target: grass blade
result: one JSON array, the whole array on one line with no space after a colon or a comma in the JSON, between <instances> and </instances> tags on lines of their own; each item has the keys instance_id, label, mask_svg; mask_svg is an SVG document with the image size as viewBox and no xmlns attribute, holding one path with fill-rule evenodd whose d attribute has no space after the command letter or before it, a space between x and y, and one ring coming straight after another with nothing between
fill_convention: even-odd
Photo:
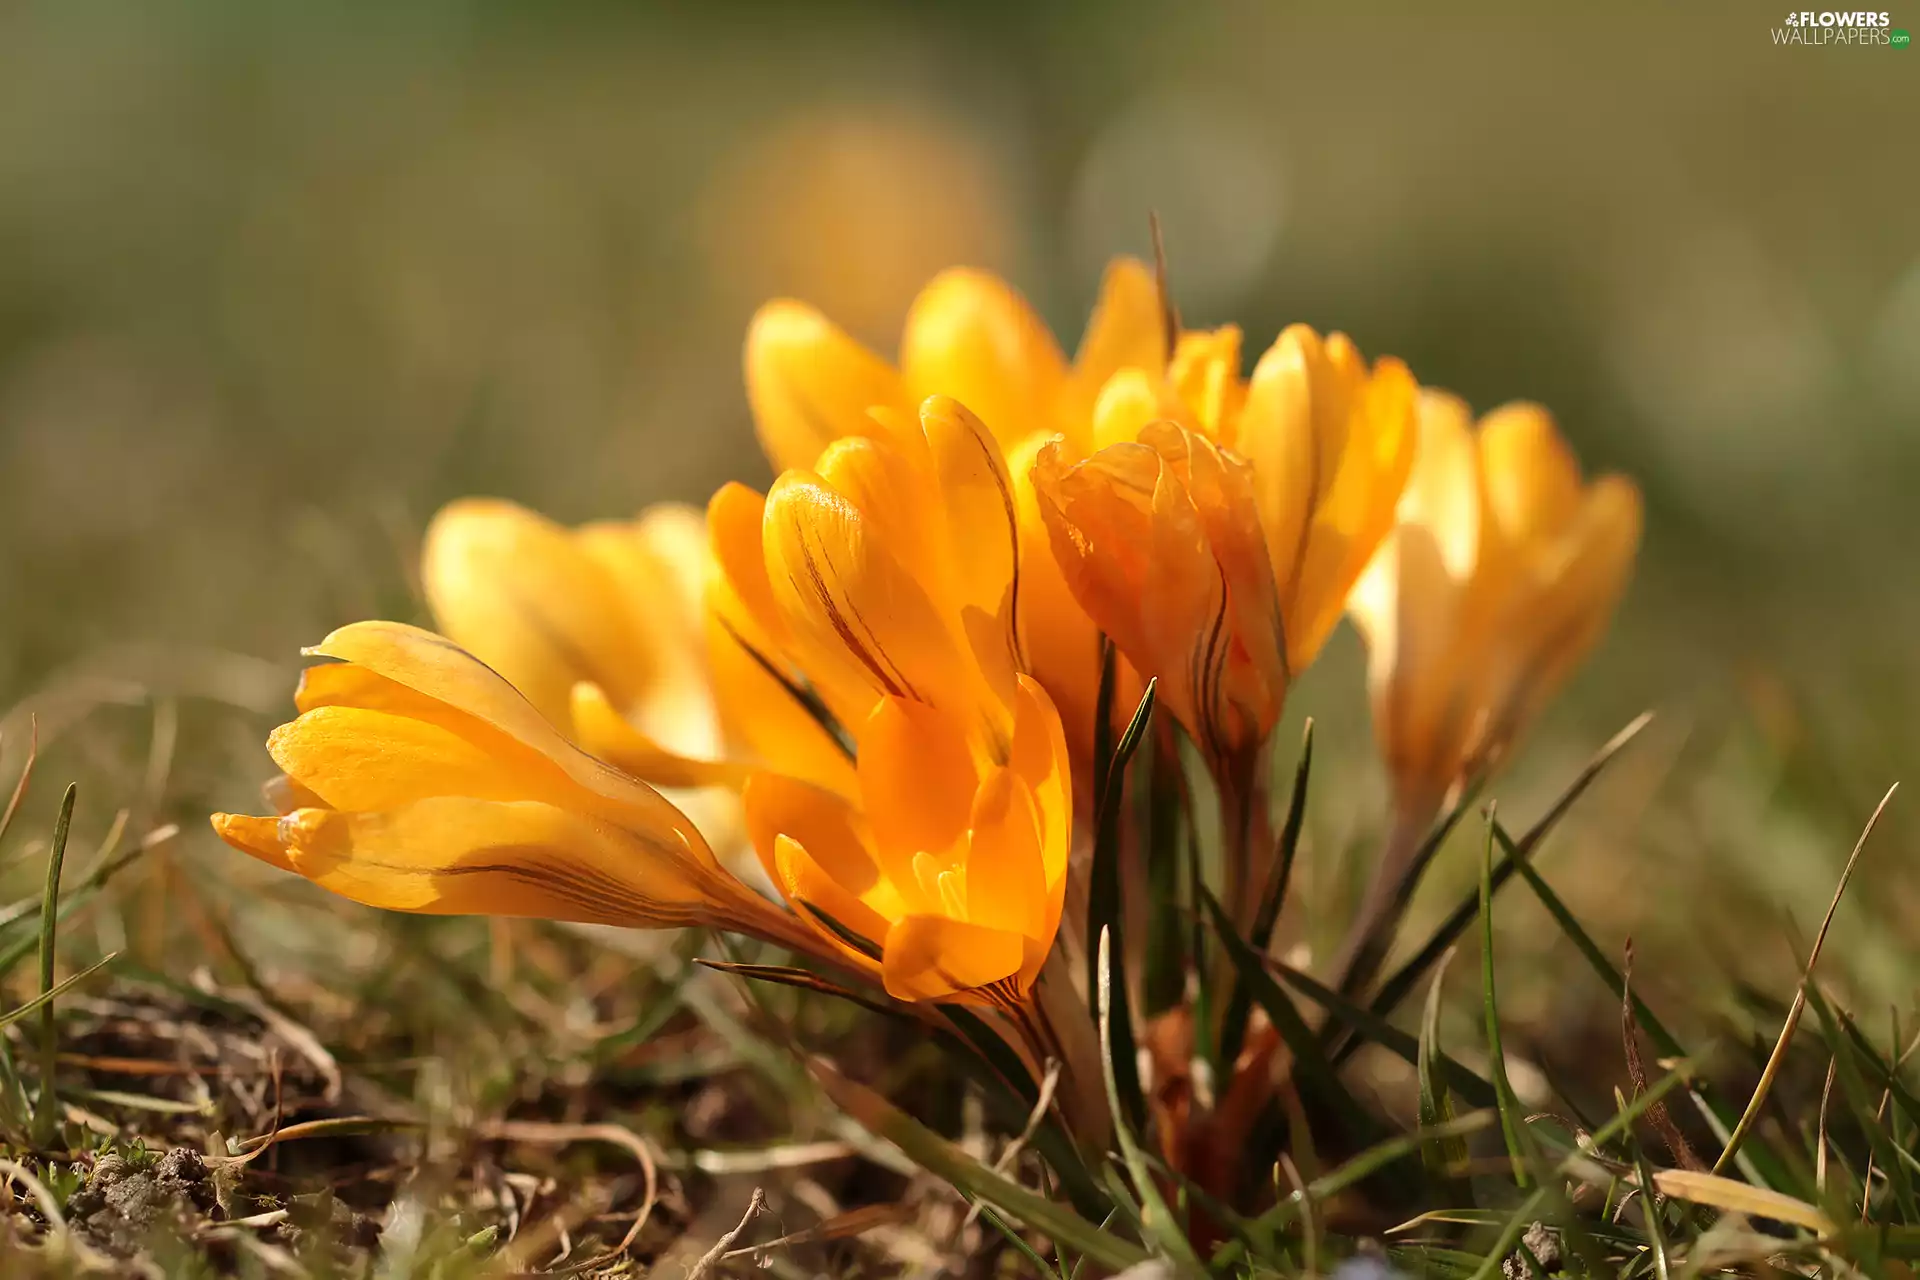
<instances>
[{"instance_id":1,"label":"grass blade","mask_svg":"<svg viewBox=\"0 0 1920 1280\"><path fill-rule=\"evenodd\" d=\"M1237 990L1246 990L1250 1001L1257 1001L1292 1054L1295 1077L1307 1096L1333 1115L1342 1132L1356 1142L1368 1142L1376 1127L1339 1079L1325 1055L1323 1046L1280 986L1267 971L1261 959L1235 931L1224 909L1213 895L1203 890L1203 901L1215 924L1215 931L1234 970Z\"/></svg>"},{"instance_id":2,"label":"grass blade","mask_svg":"<svg viewBox=\"0 0 1920 1280\"><path fill-rule=\"evenodd\" d=\"M1896 782L1885 794L1870 816L1845 865L1814 943L1796 993L1781 1030L1749 1102L1712 1169L1715 1174L1724 1169L1737 1153L1756 1120L1777 1076L1806 1007L1807 991L1836 912L1866 844L1882 814L1898 788Z\"/></svg>"},{"instance_id":3,"label":"grass blade","mask_svg":"<svg viewBox=\"0 0 1920 1280\"><path fill-rule=\"evenodd\" d=\"M1477 915L1477 895L1469 894L1411 959L1387 979L1369 1007L1383 1016L1391 1013L1412 992L1444 952L1462 937ZM1652 720L1652 712L1645 712L1617 733L1601 748L1548 810L1519 840L1519 847L1528 857L1612 761ZM1493 875L1495 892L1514 874L1511 855Z\"/></svg>"},{"instance_id":4,"label":"grass blade","mask_svg":"<svg viewBox=\"0 0 1920 1280\"><path fill-rule=\"evenodd\" d=\"M59 1117L56 1081L58 1058L58 1040L54 1005L57 922L61 875L78 785L70 783L64 794L54 830L46 876L40 926L40 1093L32 1125L36 1143L44 1147L52 1143Z\"/></svg>"},{"instance_id":5,"label":"grass blade","mask_svg":"<svg viewBox=\"0 0 1920 1280\"><path fill-rule=\"evenodd\" d=\"M1496 1095L1503 1137L1511 1160L1516 1183L1524 1189L1529 1183L1529 1160L1524 1134L1524 1118L1506 1072L1495 981L1491 875L1495 828L1493 807L1489 806L1486 816L1487 831L1481 863L1480 890L1482 960L1482 986L1490 1076Z\"/></svg>"},{"instance_id":6,"label":"grass blade","mask_svg":"<svg viewBox=\"0 0 1920 1280\"><path fill-rule=\"evenodd\" d=\"M1450 949L1435 970L1423 1012L1416 1067L1419 1079L1418 1120L1422 1129L1433 1130L1453 1119L1454 1115L1439 1043L1439 1015L1444 978L1454 952ZM1464 1167L1469 1153L1463 1139L1453 1137L1432 1139L1422 1146L1422 1159L1437 1177L1451 1181L1457 1178L1456 1171ZM1472 1193L1467 1188L1468 1204Z\"/></svg>"},{"instance_id":7,"label":"grass blade","mask_svg":"<svg viewBox=\"0 0 1920 1280\"><path fill-rule=\"evenodd\" d=\"M1112 962L1113 935L1110 929L1099 934L1096 956L1096 997L1103 1073L1113 1117L1115 1136L1140 1201L1143 1231L1184 1274L1204 1277L1206 1272L1174 1214L1163 1199L1152 1170L1133 1135L1123 1109L1116 1076L1112 1015L1116 1000Z\"/></svg>"},{"instance_id":8,"label":"grass blade","mask_svg":"<svg viewBox=\"0 0 1920 1280\"><path fill-rule=\"evenodd\" d=\"M1371 1040L1416 1067L1419 1057L1418 1043L1415 1038L1305 974L1278 961L1266 960L1265 964L1288 984L1351 1030L1355 1038L1348 1043L1356 1044ZM1494 1108L1497 1101L1492 1087L1483 1079L1451 1057L1438 1053L1438 1062L1454 1090L1475 1107Z\"/></svg>"},{"instance_id":9,"label":"grass blade","mask_svg":"<svg viewBox=\"0 0 1920 1280\"><path fill-rule=\"evenodd\" d=\"M29 718L29 740L27 754L20 774L4 812L0 814L0 843L3 843L27 792L37 757L38 745L37 718Z\"/></svg>"},{"instance_id":10,"label":"grass blade","mask_svg":"<svg viewBox=\"0 0 1920 1280\"><path fill-rule=\"evenodd\" d=\"M122 952L114 951L79 972L75 973L21 1005L0 1015L0 1030L33 1012L46 1009L53 1000L92 976L117 959Z\"/></svg>"},{"instance_id":11,"label":"grass blade","mask_svg":"<svg viewBox=\"0 0 1920 1280\"><path fill-rule=\"evenodd\" d=\"M916 1163L948 1181L969 1198L985 1201L1016 1221L1048 1235L1058 1247L1070 1248L1104 1267L1120 1270L1146 1260L1148 1255L1140 1247L1119 1238L1085 1220L1065 1206L1053 1202L1001 1176L957 1148L870 1089L847 1078L821 1060L808 1059L809 1068L833 1102L875 1136L895 1145Z\"/></svg>"}]
</instances>

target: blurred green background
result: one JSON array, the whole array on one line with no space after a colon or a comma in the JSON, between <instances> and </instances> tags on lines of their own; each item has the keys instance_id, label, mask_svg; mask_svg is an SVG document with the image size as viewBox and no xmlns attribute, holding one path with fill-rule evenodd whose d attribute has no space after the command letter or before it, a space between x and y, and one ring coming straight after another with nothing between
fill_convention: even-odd
<instances>
[{"instance_id":1,"label":"blurred green background","mask_svg":"<svg viewBox=\"0 0 1920 1280\"><path fill-rule=\"evenodd\" d=\"M1496 794L1527 818L1608 734L1645 706L1662 718L1571 823L1551 865L1611 945L1629 930L1772 975L1791 973L1778 912L1810 934L1858 826L1891 780L1920 777L1920 240L1919 53L1775 46L1773 6L1613 6L1065 3L680 5L16 0L0 7L0 708L38 712L62 770L91 779L81 825L98 834L149 756L150 697L179 709L170 783L151 805L183 825L186 854L212 879L241 870L204 832L207 806L246 806L303 643L365 615L417 616L407 575L433 509L461 493L500 493L571 521L706 495L727 477L765 482L739 380L739 342L756 303L779 293L809 298L886 352L914 290L943 265L998 268L1035 301L1071 349L1106 257L1147 249L1147 211L1159 211L1185 318L1245 327L1251 360L1286 321L1342 329L1485 408L1521 396L1550 404L1589 467L1631 471L1650 499L1642 568L1616 628ZM1319 875L1347 882L1379 823L1355 641L1346 635L1296 696L1290 714L1319 716L1330 752L1314 804ZM1833 952L1868 1002L1912 990L1920 893L1918 796L1891 809ZM1542 972L1575 962L1539 930ZM23 735L11 732L1 778L18 768Z\"/></svg>"}]
</instances>

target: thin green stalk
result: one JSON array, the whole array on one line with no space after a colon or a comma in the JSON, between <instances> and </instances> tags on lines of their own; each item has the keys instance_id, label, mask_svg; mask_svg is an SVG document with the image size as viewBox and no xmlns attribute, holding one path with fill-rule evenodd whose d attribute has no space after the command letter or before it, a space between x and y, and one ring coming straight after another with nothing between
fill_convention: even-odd
<instances>
[{"instance_id":1,"label":"thin green stalk","mask_svg":"<svg viewBox=\"0 0 1920 1280\"><path fill-rule=\"evenodd\" d=\"M1494 840L1494 813L1490 805L1486 817L1487 834L1483 849L1480 880L1480 899L1482 934L1482 976L1490 1076L1497 1098L1503 1136L1512 1164L1516 1183L1523 1188L1529 1185L1530 1179L1524 1133L1524 1120L1507 1074L1501 1037L1495 982L1494 945L1492 922L1492 863Z\"/></svg>"},{"instance_id":2,"label":"thin green stalk","mask_svg":"<svg viewBox=\"0 0 1920 1280\"><path fill-rule=\"evenodd\" d=\"M61 874L77 792L77 784L70 784L64 794L55 827L45 883L40 930L40 988L44 1001L40 1010L40 1092L34 1118L33 1131L36 1144L45 1148L53 1142L58 1122L58 1103L56 1081L58 1042L53 996L55 989L55 954Z\"/></svg>"}]
</instances>

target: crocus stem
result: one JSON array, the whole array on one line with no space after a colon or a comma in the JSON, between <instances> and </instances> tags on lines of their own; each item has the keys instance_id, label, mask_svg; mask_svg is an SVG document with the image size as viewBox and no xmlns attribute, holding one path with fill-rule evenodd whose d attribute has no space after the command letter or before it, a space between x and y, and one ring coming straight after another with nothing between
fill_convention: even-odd
<instances>
[{"instance_id":1,"label":"crocus stem","mask_svg":"<svg viewBox=\"0 0 1920 1280\"><path fill-rule=\"evenodd\" d=\"M1394 822L1330 974L1330 985L1344 994L1353 995L1363 991L1372 980L1391 947L1394 935L1416 883L1410 874L1439 805L1422 803L1397 806Z\"/></svg>"},{"instance_id":2,"label":"crocus stem","mask_svg":"<svg viewBox=\"0 0 1920 1280\"><path fill-rule=\"evenodd\" d=\"M1266 756L1264 748L1230 760L1216 772L1220 787L1225 853L1224 888L1230 913L1243 936L1250 930L1276 854L1266 783Z\"/></svg>"}]
</instances>

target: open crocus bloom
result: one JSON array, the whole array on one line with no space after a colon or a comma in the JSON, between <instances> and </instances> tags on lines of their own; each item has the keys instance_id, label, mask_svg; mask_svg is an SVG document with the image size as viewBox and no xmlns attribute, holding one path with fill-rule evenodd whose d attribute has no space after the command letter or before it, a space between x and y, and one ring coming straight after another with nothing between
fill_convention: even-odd
<instances>
[{"instance_id":1,"label":"open crocus bloom","mask_svg":"<svg viewBox=\"0 0 1920 1280\"><path fill-rule=\"evenodd\" d=\"M1134 259L1120 258L1109 267L1089 327L1071 365L1031 306L1007 284L986 272L955 268L936 277L915 300L906 323L898 369L869 351L804 302L778 301L761 308L750 329L744 356L749 397L762 444L778 469L809 469L836 440L889 434L885 423L912 422L914 407L933 395L947 395L975 413L1004 451L1014 494L1022 570L1018 590L1020 641L1029 669L1058 703L1083 777L1089 775L1098 675L1098 632L1072 596L1053 561L1029 475L1035 452L1057 433L1065 437L1076 459L1091 447L1093 407L1102 387L1116 374L1132 368L1160 378L1167 366L1164 318L1152 273Z\"/></svg>"},{"instance_id":2,"label":"open crocus bloom","mask_svg":"<svg viewBox=\"0 0 1920 1280\"><path fill-rule=\"evenodd\" d=\"M300 717L273 732L268 749L285 774L268 788L279 817L214 815L214 827L227 843L357 901L391 909L430 913L523 916L638 927L710 926L820 950L792 916L747 888L721 866L692 822L654 790L575 747L504 678L441 636L399 623L365 622L339 629L308 653L337 661L308 669L296 697Z\"/></svg>"},{"instance_id":3,"label":"open crocus bloom","mask_svg":"<svg viewBox=\"0 0 1920 1280\"><path fill-rule=\"evenodd\" d=\"M1542 407L1520 403L1493 411L1474 429L1467 405L1451 395L1427 391L1421 400L1419 457L1393 531L1352 596L1350 609L1367 642L1375 730L1402 812L1425 824L1453 790L1492 769L1601 635L1631 572L1642 523L1640 494L1630 480L1610 474L1584 486L1577 464Z\"/></svg>"},{"instance_id":4,"label":"open crocus bloom","mask_svg":"<svg viewBox=\"0 0 1920 1280\"><path fill-rule=\"evenodd\" d=\"M658 786L685 787L737 780L738 771L724 762L704 650L702 617L707 535L698 509L664 503L629 521L601 521L570 530L510 502L467 498L444 507L429 527L422 554L422 584L441 633L490 666L588 752Z\"/></svg>"},{"instance_id":5,"label":"open crocus bloom","mask_svg":"<svg viewBox=\"0 0 1920 1280\"><path fill-rule=\"evenodd\" d=\"M793 733L765 751L769 772L753 779L746 792L748 825L765 866L793 902L807 904L825 939L852 963L873 966L896 998L1017 1004L1026 998L1054 940L1065 891L1071 793L1063 733L1053 703L1024 669L1015 607L1020 560L1010 481L997 445L977 418L951 400L933 397L910 426L831 443L813 468L783 473L765 500L735 485L716 496L708 517L726 589L714 592L722 640L750 656L739 669L816 703L822 720L844 727L840 763L824 769L810 757L817 744ZM723 703L751 716L768 686L721 687Z\"/></svg>"}]
</instances>

